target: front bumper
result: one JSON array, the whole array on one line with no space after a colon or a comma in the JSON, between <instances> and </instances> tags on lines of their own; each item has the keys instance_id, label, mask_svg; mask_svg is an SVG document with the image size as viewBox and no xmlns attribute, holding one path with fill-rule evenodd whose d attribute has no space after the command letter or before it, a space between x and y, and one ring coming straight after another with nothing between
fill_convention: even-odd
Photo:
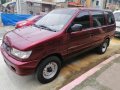
<instances>
[{"instance_id":1,"label":"front bumper","mask_svg":"<svg viewBox=\"0 0 120 90\"><path fill-rule=\"evenodd\" d=\"M1 47L1 51L5 62L10 69L16 73L20 75L27 75L32 73L35 72L36 68L38 64L38 61L37 60L31 61L23 62L16 60L7 54L5 50Z\"/></svg>"}]
</instances>

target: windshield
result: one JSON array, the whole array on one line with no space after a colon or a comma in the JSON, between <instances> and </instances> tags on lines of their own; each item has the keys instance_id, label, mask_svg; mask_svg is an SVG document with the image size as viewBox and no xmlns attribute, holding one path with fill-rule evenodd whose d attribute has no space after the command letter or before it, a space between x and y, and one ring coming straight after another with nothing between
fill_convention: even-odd
<instances>
[{"instance_id":1,"label":"windshield","mask_svg":"<svg viewBox=\"0 0 120 90\"><path fill-rule=\"evenodd\" d=\"M120 12L116 12L115 14L114 12L114 16L116 21L120 21Z\"/></svg>"},{"instance_id":2,"label":"windshield","mask_svg":"<svg viewBox=\"0 0 120 90\"><path fill-rule=\"evenodd\" d=\"M67 23L73 15L75 12L75 10L69 9L56 9L58 10L54 10L49 13L42 18L34 24L37 26L45 26L50 29L56 31L60 31Z\"/></svg>"}]
</instances>

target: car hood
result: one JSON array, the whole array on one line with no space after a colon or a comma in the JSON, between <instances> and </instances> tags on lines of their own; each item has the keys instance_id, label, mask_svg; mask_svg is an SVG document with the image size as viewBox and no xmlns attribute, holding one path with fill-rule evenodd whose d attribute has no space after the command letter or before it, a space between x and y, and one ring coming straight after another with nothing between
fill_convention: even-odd
<instances>
[{"instance_id":1,"label":"car hood","mask_svg":"<svg viewBox=\"0 0 120 90\"><path fill-rule=\"evenodd\" d=\"M9 42L11 46L16 48L20 50L24 50L29 47L37 44L47 40L57 35L57 32L50 31L38 28L31 26L30 27L26 27L14 30L10 32L5 35L5 41L6 39L8 43Z\"/></svg>"}]
</instances>

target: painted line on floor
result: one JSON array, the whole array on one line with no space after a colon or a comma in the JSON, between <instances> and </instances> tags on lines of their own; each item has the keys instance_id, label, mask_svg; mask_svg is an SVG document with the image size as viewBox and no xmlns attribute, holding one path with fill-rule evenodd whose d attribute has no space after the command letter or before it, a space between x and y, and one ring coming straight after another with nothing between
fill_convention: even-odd
<instances>
[{"instance_id":1,"label":"painted line on floor","mask_svg":"<svg viewBox=\"0 0 120 90\"><path fill-rule=\"evenodd\" d=\"M120 54L117 54L113 56L104 61L91 69L87 72L82 75L68 84L61 88L60 90L70 90L74 88L76 86L80 84L89 77L99 70L107 64L117 58L120 57Z\"/></svg>"}]
</instances>

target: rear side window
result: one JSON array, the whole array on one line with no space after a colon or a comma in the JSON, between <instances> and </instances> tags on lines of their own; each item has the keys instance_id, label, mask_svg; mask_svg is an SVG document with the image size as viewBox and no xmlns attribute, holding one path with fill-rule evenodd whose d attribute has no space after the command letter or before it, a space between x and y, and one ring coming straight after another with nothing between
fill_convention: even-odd
<instances>
[{"instance_id":1,"label":"rear side window","mask_svg":"<svg viewBox=\"0 0 120 90\"><path fill-rule=\"evenodd\" d=\"M91 11L91 14L93 18L93 27L98 27L102 26L106 24L105 21L105 17L103 13L104 12L96 11Z\"/></svg>"},{"instance_id":2,"label":"rear side window","mask_svg":"<svg viewBox=\"0 0 120 90\"><path fill-rule=\"evenodd\" d=\"M79 15L74 19L73 24L81 24L84 30L85 29L90 27L90 16L88 11L81 11Z\"/></svg>"},{"instance_id":3,"label":"rear side window","mask_svg":"<svg viewBox=\"0 0 120 90\"><path fill-rule=\"evenodd\" d=\"M115 22L114 16L112 12L106 12L104 13L108 16L107 17L108 24L114 24Z\"/></svg>"}]
</instances>

